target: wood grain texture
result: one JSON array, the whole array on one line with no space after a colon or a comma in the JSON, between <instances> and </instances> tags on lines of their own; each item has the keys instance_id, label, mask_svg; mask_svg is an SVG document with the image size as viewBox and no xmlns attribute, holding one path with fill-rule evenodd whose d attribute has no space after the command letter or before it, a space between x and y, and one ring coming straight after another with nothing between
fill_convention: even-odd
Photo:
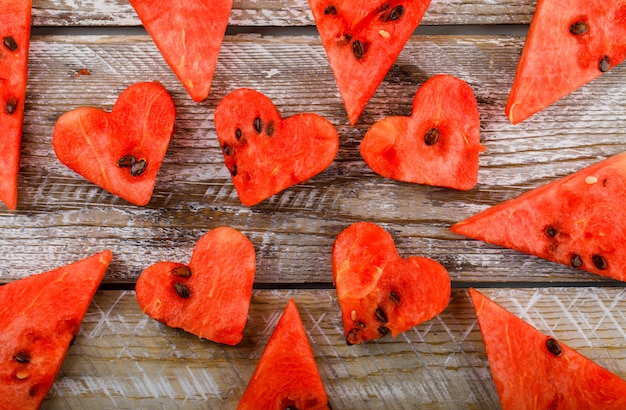
<instances>
[{"instance_id":1,"label":"wood grain texture","mask_svg":"<svg viewBox=\"0 0 626 410\"><path fill-rule=\"evenodd\" d=\"M125 0L33 0L33 22L35 26L139 26L140 22L130 4ZM423 25L512 24L528 24L534 11L535 1L527 0L517 2L505 0L486 2L478 0L465 1L457 0L433 0L422 21ZM229 24L233 26L310 26L314 24L307 0L235 0Z\"/></svg>"},{"instance_id":2,"label":"wood grain texture","mask_svg":"<svg viewBox=\"0 0 626 410\"><path fill-rule=\"evenodd\" d=\"M243 342L234 347L217 344L165 326L144 315L138 306L133 292L100 291L96 295L74 344L42 409L83 408L193 408L234 409L289 298L295 298L333 408L338 409L411 409L417 408L482 409L497 409L499 405L474 311L466 290L454 290L448 308L438 316L393 339L389 337L359 346L346 346L335 292L323 290L254 291ZM481 289L483 293L545 333L549 334L622 377L626 377L625 290L609 288L553 288L549 289Z\"/></svg>"},{"instance_id":3,"label":"wood grain texture","mask_svg":"<svg viewBox=\"0 0 626 410\"><path fill-rule=\"evenodd\" d=\"M196 240L210 228L226 224L242 231L254 242L259 256L258 283L331 282L330 253L334 237L351 222L367 220L381 224L393 234L402 255L419 254L438 259L449 269L455 282L553 281L603 281L598 277L514 252L452 235L447 227L471 214L625 149L626 101L622 97L626 82L626 72L621 66L518 126L511 126L502 111L516 67L515 55L522 49L523 37L416 36L412 38L356 125L351 128L318 37L279 37L229 36L225 41L209 98L201 104L193 103L166 64L148 36L45 36L33 37L17 212L0 211L1 240L8 251L0 254L0 279L8 281L109 248L116 254L106 280L132 282L146 266L159 260L187 261ZM131 205L79 177L57 160L51 145L52 128L60 114L82 105L110 109L120 92L133 82L153 80L161 81L172 94L177 108L176 131L157 180L153 201L144 208ZM481 141L488 149L480 158L479 186L467 192L401 183L381 178L369 169L359 154L359 141L372 123L388 115L409 115L415 90L428 78L438 73L449 73L467 81L475 91L481 114ZM325 172L250 209L241 205L225 168L213 125L213 112L219 100L238 87L252 87L270 96L285 117L300 112L315 112L328 118L338 129L341 147L335 161ZM39 255L46 255L44 266Z\"/></svg>"}]
</instances>

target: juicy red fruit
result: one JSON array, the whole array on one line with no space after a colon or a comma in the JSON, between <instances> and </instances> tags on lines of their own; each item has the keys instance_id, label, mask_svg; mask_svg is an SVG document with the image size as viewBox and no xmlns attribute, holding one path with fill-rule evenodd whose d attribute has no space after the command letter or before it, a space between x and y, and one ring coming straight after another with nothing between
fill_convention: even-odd
<instances>
[{"instance_id":1,"label":"juicy red fruit","mask_svg":"<svg viewBox=\"0 0 626 410\"><path fill-rule=\"evenodd\" d=\"M374 0L359 1L345 0L309 0L309 4L332 69L351 124L356 124L366 105L401 52L404 46L419 24L431 0L392 0L388 1Z\"/></svg>"},{"instance_id":2,"label":"juicy red fruit","mask_svg":"<svg viewBox=\"0 0 626 410\"><path fill-rule=\"evenodd\" d=\"M414 98L412 115L408 117L400 116L384 118L373 125L367 132L360 145L361 154L368 165L381 176L405 182L447 187L462 190L469 190L478 183L479 154L486 149L480 144L480 116L476 99L472 90L466 82L450 75L436 75L427 80L419 89Z\"/></svg>"},{"instance_id":3,"label":"juicy red fruit","mask_svg":"<svg viewBox=\"0 0 626 410\"><path fill-rule=\"evenodd\" d=\"M380 338L388 334L395 336L423 322L431 319L444 310L449 301L451 289L450 279L447 270L439 263L429 258L413 256L403 258L398 254L392 237L383 228L368 222L359 222L348 227L338 235L333 246L332 259L333 277L341 310L347 344L356 344Z\"/></svg>"},{"instance_id":4,"label":"juicy red fruit","mask_svg":"<svg viewBox=\"0 0 626 410\"><path fill-rule=\"evenodd\" d=\"M247 237L238 231L228 227L218 227L205 234L197 243L188 265L174 262L159 262L149 267L139 276L136 286L136 296L139 304L147 315L174 328L180 328L199 337L223 344L236 345L242 340L250 303L256 267L256 257L254 247Z\"/></svg>"},{"instance_id":5,"label":"juicy red fruit","mask_svg":"<svg viewBox=\"0 0 626 410\"><path fill-rule=\"evenodd\" d=\"M219 103L214 115L216 131L223 153L226 166L231 174L233 183L243 205L252 206L292 186L309 179L325 170L333 161L338 151L339 139L335 127L328 121L319 115L311 113L301 113L283 119L272 101L259 92L249 89L239 89L230 93Z\"/></svg>"},{"instance_id":6,"label":"juicy red fruit","mask_svg":"<svg viewBox=\"0 0 626 410\"><path fill-rule=\"evenodd\" d=\"M78 108L61 115L54 128L52 142L56 155L62 163L93 183L114 194L136 205L145 206L151 199L157 176L173 133L176 114L173 100L165 88L157 82L145 82L132 85L122 92L110 113L100 109L89 107Z\"/></svg>"}]
</instances>

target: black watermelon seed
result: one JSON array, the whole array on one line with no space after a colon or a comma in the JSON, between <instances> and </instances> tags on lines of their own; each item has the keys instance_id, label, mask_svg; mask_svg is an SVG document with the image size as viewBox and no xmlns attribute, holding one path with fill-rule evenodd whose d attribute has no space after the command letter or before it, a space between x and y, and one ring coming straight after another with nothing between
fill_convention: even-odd
<instances>
[{"instance_id":1,"label":"black watermelon seed","mask_svg":"<svg viewBox=\"0 0 626 410\"><path fill-rule=\"evenodd\" d=\"M582 21L578 21L570 25L569 29L570 33L574 34L575 35L580 35L584 34L589 30L589 26L586 22Z\"/></svg>"},{"instance_id":2,"label":"black watermelon seed","mask_svg":"<svg viewBox=\"0 0 626 410\"><path fill-rule=\"evenodd\" d=\"M383 323L387 323L388 321L388 320L384 311L383 311L380 307L376 309L375 314L376 318Z\"/></svg>"},{"instance_id":3,"label":"black watermelon seed","mask_svg":"<svg viewBox=\"0 0 626 410\"><path fill-rule=\"evenodd\" d=\"M599 65L599 69L601 72L605 72L609 71L611 67L610 62L610 58L607 56L605 56L600 60Z\"/></svg>"},{"instance_id":4,"label":"black watermelon seed","mask_svg":"<svg viewBox=\"0 0 626 410\"><path fill-rule=\"evenodd\" d=\"M378 328L378 331L381 336L385 336L386 335L390 332L389 328L385 327L386 326L382 326Z\"/></svg>"},{"instance_id":5,"label":"black watermelon seed","mask_svg":"<svg viewBox=\"0 0 626 410\"><path fill-rule=\"evenodd\" d=\"M274 133L275 130L273 121L269 121L266 127L266 134L270 137L272 137Z\"/></svg>"},{"instance_id":6,"label":"black watermelon seed","mask_svg":"<svg viewBox=\"0 0 626 410\"><path fill-rule=\"evenodd\" d=\"M184 277L186 278L191 277L192 273L190 267L185 265L181 265L174 268L171 272L174 275L180 277Z\"/></svg>"},{"instance_id":7,"label":"black watermelon seed","mask_svg":"<svg viewBox=\"0 0 626 410\"><path fill-rule=\"evenodd\" d=\"M593 255L592 259L594 264L597 269L602 270L603 270L607 269L608 265L605 259L605 258L600 255Z\"/></svg>"},{"instance_id":8,"label":"black watermelon seed","mask_svg":"<svg viewBox=\"0 0 626 410\"><path fill-rule=\"evenodd\" d=\"M132 167L136 160L134 156L130 155L126 155L121 158L117 161L117 166L121 168L128 168Z\"/></svg>"},{"instance_id":9,"label":"black watermelon seed","mask_svg":"<svg viewBox=\"0 0 626 410\"><path fill-rule=\"evenodd\" d=\"M337 10L335 6L332 5L328 5L324 10L324 14L327 15L337 15Z\"/></svg>"},{"instance_id":10,"label":"black watermelon seed","mask_svg":"<svg viewBox=\"0 0 626 410\"><path fill-rule=\"evenodd\" d=\"M6 48L13 52L17 51L18 49L18 45L14 38L11 36L7 36L3 38L3 43Z\"/></svg>"},{"instance_id":11,"label":"black watermelon seed","mask_svg":"<svg viewBox=\"0 0 626 410\"><path fill-rule=\"evenodd\" d=\"M424 140L426 145L431 146L437 143L439 138L440 133L438 129L436 128L430 128L425 135Z\"/></svg>"},{"instance_id":12,"label":"black watermelon seed","mask_svg":"<svg viewBox=\"0 0 626 410\"><path fill-rule=\"evenodd\" d=\"M557 229L551 226L547 228L545 232L549 237L554 238L557 234L558 233Z\"/></svg>"},{"instance_id":13,"label":"black watermelon seed","mask_svg":"<svg viewBox=\"0 0 626 410\"><path fill-rule=\"evenodd\" d=\"M574 254L571 259L571 266L575 268L579 268L581 267L583 263L581 257L575 254Z\"/></svg>"},{"instance_id":14,"label":"black watermelon seed","mask_svg":"<svg viewBox=\"0 0 626 410\"><path fill-rule=\"evenodd\" d=\"M179 282L178 282L174 284L174 288L177 294L181 297L185 299L186 299L190 298L191 294L191 292L187 286Z\"/></svg>"},{"instance_id":15,"label":"black watermelon seed","mask_svg":"<svg viewBox=\"0 0 626 410\"><path fill-rule=\"evenodd\" d=\"M396 292L392 291L390 293L391 298L396 302L400 302L400 297Z\"/></svg>"},{"instance_id":16,"label":"black watermelon seed","mask_svg":"<svg viewBox=\"0 0 626 410\"><path fill-rule=\"evenodd\" d=\"M232 150L231 146L227 145L224 145L223 147L223 151L226 156L227 156L231 155L232 151Z\"/></svg>"},{"instance_id":17,"label":"black watermelon seed","mask_svg":"<svg viewBox=\"0 0 626 410\"><path fill-rule=\"evenodd\" d=\"M560 345L558 341L550 337L546 340L546 346L549 352L555 356L559 356L563 353L562 352Z\"/></svg>"},{"instance_id":18,"label":"black watermelon seed","mask_svg":"<svg viewBox=\"0 0 626 410\"><path fill-rule=\"evenodd\" d=\"M262 126L262 120L258 117L254 119L254 128L257 133L261 133L263 127Z\"/></svg>"},{"instance_id":19,"label":"black watermelon seed","mask_svg":"<svg viewBox=\"0 0 626 410\"><path fill-rule=\"evenodd\" d=\"M9 115L14 114L17 109L17 107L18 103L16 98L10 98L6 103L5 107L6 111Z\"/></svg>"},{"instance_id":20,"label":"black watermelon seed","mask_svg":"<svg viewBox=\"0 0 626 410\"><path fill-rule=\"evenodd\" d=\"M364 57L366 51L365 48L364 44L360 41L359 40L355 40L352 44L352 48L353 54L355 58L360 59Z\"/></svg>"},{"instance_id":21,"label":"black watermelon seed","mask_svg":"<svg viewBox=\"0 0 626 410\"><path fill-rule=\"evenodd\" d=\"M139 159L141 160L137 161L131 165L130 170L131 175L136 177L141 175L145 170L147 166L147 163L145 159Z\"/></svg>"},{"instance_id":22,"label":"black watermelon seed","mask_svg":"<svg viewBox=\"0 0 626 410\"><path fill-rule=\"evenodd\" d=\"M23 351L18 351L13 357L14 360L19 363L30 363L31 359L30 355L27 352Z\"/></svg>"}]
</instances>

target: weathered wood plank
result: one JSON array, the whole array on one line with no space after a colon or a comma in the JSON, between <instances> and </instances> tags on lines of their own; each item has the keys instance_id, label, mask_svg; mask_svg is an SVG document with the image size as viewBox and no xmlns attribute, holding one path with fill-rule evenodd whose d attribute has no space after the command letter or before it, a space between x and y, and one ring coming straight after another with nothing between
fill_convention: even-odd
<instances>
[{"instance_id":1,"label":"weathered wood plank","mask_svg":"<svg viewBox=\"0 0 626 410\"><path fill-rule=\"evenodd\" d=\"M333 408L341 409L393 408L398 409L429 408L499 408L499 403L491 377L484 347L470 300L465 290L454 290L449 307L437 317L394 339L388 338L358 346L346 346L334 291L255 291L242 344L234 347L219 345L158 323L144 315L136 303L134 292L100 291L96 295L77 338L42 409L81 408L196 408L231 409L235 407L289 298L295 298ZM612 288L554 288L550 289L483 289L485 294L543 332L552 336L622 377L626 377L626 314L626 291Z\"/></svg>"},{"instance_id":2,"label":"weathered wood plank","mask_svg":"<svg viewBox=\"0 0 626 410\"><path fill-rule=\"evenodd\" d=\"M524 39L518 37L416 36L410 42L370 103L358 125L350 128L324 52L317 37L279 37L229 36L224 44L210 97L202 104L194 104L164 62L149 37L50 36L33 38L17 212L0 211L0 228L3 232L0 275L1 281L8 281L72 261L109 247L116 255L106 281L133 281L147 265L163 259L187 261L196 240L209 228L224 224L243 230L255 243L260 260L257 282L269 283L330 282L329 253L335 236L351 222L367 220L381 224L395 236L402 254L423 254L442 261L456 281L596 281L598 277L506 250L454 236L447 231L449 225L491 205L625 149L626 71L621 66L522 124L512 127L502 112ZM60 114L77 106L88 105L109 109L121 91L132 82L160 80L173 95L177 108L176 132L162 168L152 202L145 208L135 207L84 180L57 161L51 146L52 127ZM476 92L481 112L481 138L488 151L482 155L478 187L466 192L399 183L378 177L364 164L357 147L370 124L388 115L409 114L414 93L426 78L443 71L467 80ZM320 113L336 125L342 141L337 159L325 172L250 209L240 204L224 165L213 124L213 110L221 98L237 87L254 87L271 97L285 116L305 111ZM91 75L76 75L85 68Z\"/></svg>"},{"instance_id":3,"label":"weathered wood plank","mask_svg":"<svg viewBox=\"0 0 626 410\"><path fill-rule=\"evenodd\" d=\"M128 0L33 0L33 25L38 26L138 26L140 22ZM423 25L512 24L528 24L534 11L535 0L527 0L519 2L504 0L486 2L478 0L465 1L457 0L433 0L422 22ZM229 24L235 26L305 26L314 24L307 0L235 0Z\"/></svg>"}]
</instances>

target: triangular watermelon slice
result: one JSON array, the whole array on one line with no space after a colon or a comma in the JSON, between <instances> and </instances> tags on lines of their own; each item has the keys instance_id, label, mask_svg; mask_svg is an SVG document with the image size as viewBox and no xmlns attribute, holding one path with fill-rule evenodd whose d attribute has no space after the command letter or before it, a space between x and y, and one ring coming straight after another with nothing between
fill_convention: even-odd
<instances>
[{"instance_id":1,"label":"triangular watermelon slice","mask_svg":"<svg viewBox=\"0 0 626 410\"><path fill-rule=\"evenodd\" d=\"M0 122L2 130L0 137L0 198L10 210L14 210L17 206L17 188L24 113L25 97L26 93L28 57L30 41L31 15L31 0L0 0L0 38L2 42L0 49Z\"/></svg>"},{"instance_id":2,"label":"triangular watermelon slice","mask_svg":"<svg viewBox=\"0 0 626 410\"><path fill-rule=\"evenodd\" d=\"M570 175L524 193L518 197L496 205L452 226L452 232L497 245L513 249L556 262L626 282L626 191L626 152L609 158Z\"/></svg>"},{"instance_id":3,"label":"triangular watermelon slice","mask_svg":"<svg viewBox=\"0 0 626 410\"><path fill-rule=\"evenodd\" d=\"M243 395L238 406L238 410L275 409L294 409L327 410L331 408L318 368L296 305L291 298L272 334Z\"/></svg>"},{"instance_id":4,"label":"triangular watermelon slice","mask_svg":"<svg viewBox=\"0 0 626 410\"><path fill-rule=\"evenodd\" d=\"M626 3L614 1L574 0L539 0L530 27L505 110L506 115L513 124L517 124L619 64L626 58Z\"/></svg>"},{"instance_id":5,"label":"triangular watermelon slice","mask_svg":"<svg viewBox=\"0 0 626 410\"><path fill-rule=\"evenodd\" d=\"M542 333L526 322L509 312L474 289L469 289L484 342L492 375L503 409L606 409L626 409L626 381L590 360L571 348Z\"/></svg>"},{"instance_id":6,"label":"triangular watermelon slice","mask_svg":"<svg viewBox=\"0 0 626 410\"><path fill-rule=\"evenodd\" d=\"M54 381L73 338L78 332L84 316L112 258L111 251L105 251L90 257L57 269L12 282L0 287L0 409L38 409Z\"/></svg>"},{"instance_id":7,"label":"triangular watermelon slice","mask_svg":"<svg viewBox=\"0 0 626 410\"><path fill-rule=\"evenodd\" d=\"M309 0L309 4L340 93L343 99L350 123L355 124L369 101L418 25L429 5L431 0L367 0L363 1L343 0Z\"/></svg>"},{"instance_id":8,"label":"triangular watermelon slice","mask_svg":"<svg viewBox=\"0 0 626 410\"><path fill-rule=\"evenodd\" d=\"M208 1L204 0L130 0L144 27L151 36L167 63L187 90L193 101L198 102L203 100L208 96L216 67L218 57L227 26L232 7L233 0Z\"/></svg>"}]
</instances>

